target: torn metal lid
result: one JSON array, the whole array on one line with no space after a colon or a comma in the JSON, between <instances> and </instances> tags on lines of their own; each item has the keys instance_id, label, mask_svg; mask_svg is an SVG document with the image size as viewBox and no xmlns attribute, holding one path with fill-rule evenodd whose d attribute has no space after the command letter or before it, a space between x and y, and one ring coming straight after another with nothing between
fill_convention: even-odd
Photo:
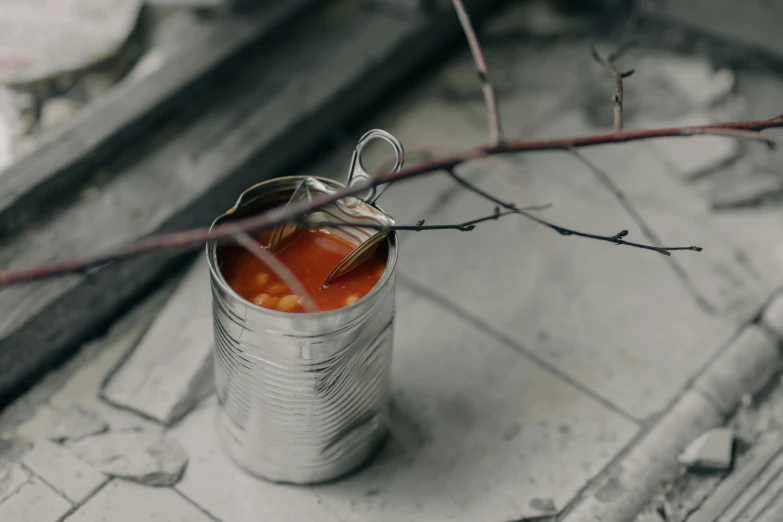
<instances>
[{"instance_id":1,"label":"torn metal lid","mask_svg":"<svg viewBox=\"0 0 783 522\"><path fill-rule=\"evenodd\" d=\"M366 171L361 161L361 151L372 139L381 139L391 144L395 152L395 162L392 172L398 172L403 166L403 149L401 143L389 133L377 129L368 132L359 141L353 155L346 185L353 186L363 183L369 184L367 194L361 198L347 197L326 205L309 214L297 222L278 225L273 231L270 240L269 247L273 252L280 248L301 228L319 228L335 235L353 246L354 250L341 262L337 264L327 277L324 284L354 269L371 256L388 234L395 222L393 218L378 208L374 204L387 188L388 184L379 189L372 185L373 179ZM307 177L301 182L287 203L288 206L311 200L316 194L333 194L337 192L314 178Z\"/></svg>"}]
</instances>

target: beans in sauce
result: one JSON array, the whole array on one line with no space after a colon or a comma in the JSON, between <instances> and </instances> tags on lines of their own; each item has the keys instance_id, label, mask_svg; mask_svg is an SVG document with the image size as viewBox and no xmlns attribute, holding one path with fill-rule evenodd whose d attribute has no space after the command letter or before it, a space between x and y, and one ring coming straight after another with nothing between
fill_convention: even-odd
<instances>
[{"instance_id":1,"label":"beans in sauce","mask_svg":"<svg viewBox=\"0 0 783 522\"><path fill-rule=\"evenodd\" d=\"M325 230L313 230L305 229L296 233L275 255L300 281L321 311L335 310L353 304L370 292L380 279L385 271L388 253L388 245L384 241L370 258L350 272L331 281L328 286L322 286L327 276L352 250L352 245ZM232 245L222 248L217 256L220 269L228 284L245 299L262 307L290 313L303 313L302 298L294 293L260 260L244 248ZM263 246L268 244L271 232L267 231L258 236L258 240Z\"/></svg>"}]
</instances>

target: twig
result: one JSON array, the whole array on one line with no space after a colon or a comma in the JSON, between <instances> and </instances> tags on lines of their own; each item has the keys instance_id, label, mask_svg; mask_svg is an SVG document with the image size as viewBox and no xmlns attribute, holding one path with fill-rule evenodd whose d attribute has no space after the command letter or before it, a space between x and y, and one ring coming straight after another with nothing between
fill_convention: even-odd
<instances>
[{"instance_id":1,"label":"twig","mask_svg":"<svg viewBox=\"0 0 783 522\"><path fill-rule=\"evenodd\" d=\"M399 231L413 231L418 232L432 230L455 230L463 232L471 231L475 229L477 224L492 220L497 220L502 217L517 213L517 211L501 211L499 207L495 207L495 212L491 215L475 219L458 224L436 225L424 225L425 219L420 220L416 225L400 225L388 226L368 224L356 224L340 222L324 222L304 223L303 225L309 228L321 228L330 227L345 228L356 227L377 230L382 232ZM552 204L525 207L520 210L529 211L539 211L551 208Z\"/></svg>"},{"instance_id":2,"label":"twig","mask_svg":"<svg viewBox=\"0 0 783 522\"><path fill-rule=\"evenodd\" d=\"M658 248L664 248L661 240L634 206L629 201L622 190L606 172L601 169L578 151L570 149L571 154L588 168L602 185L615 197L623 208L631 217L640 229L645 237ZM675 258L668 260L670 266L680 281L690 292L699 307L709 314L714 313L714 308L693 283L685 270Z\"/></svg>"},{"instance_id":3,"label":"twig","mask_svg":"<svg viewBox=\"0 0 783 522\"><path fill-rule=\"evenodd\" d=\"M553 230L564 236L575 236L610 242L614 244L655 251L666 256L670 256L672 251L687 250L700 252L702 248L697 246L681 247L664 247L657 245L649 245L626 241L623 238L627 236L629 232L627 230L623 230L616 234L611 236L607 236L581 232L554 224L536 216L524 210L516 208L513 204L505 202L493 195L481 189L456 173L453 169L448 169L447 172L454 180L465 188L499 205L536 222Z\"/></svg>"},{"instance_id":4,"label":"twig","mask_svg":"<svg viewBox=\"0 0 783 522\"><path fill-rule=\"evenodd\" d=\"M409 179L453 168L463 163L494 155L538 151L548 151L604 145L667 137L682 137L704 134L725 135L725 130L750 131L755 132L766 129L783 127L783 115L772 119L726 123L703 126L678 127L646 130L626 131L562 139L512 142L499 145L484 145L456 154L405 168L397 172L376 176L370 182L344 188L330 195L319 195L312 200L232 222L231 228L224 224L212 230L202 228L148 237L110 252L80 259L53 262L16 270L0 271L0 287L24 282L40 280L65 274L77 273L86 269L146 253L164 250L191 249L202 246L207 241L223 241L235 235L238 230L247 232L270 229L281 223L293 221L325 205L345 197L359 195L372 186Z\"/></svg>"},{"instance_id":5,"label":"twig","mask_svg":"<svg viewBox=\"0 0 783 522\"><path fill-rule=\"evenodd\" d=\"M591 55L597 62L606 68L613 75L615 82L615 91L612 97L614 108L614 132L622 132L623 124L622 114L623 110L623 80L634 73L633 69L623 72L619 72L614 65L614 62L631 47L630 42L619 48L606 59L602 58L595 47L591 45Z\"/></svg>"},{"instance_id":6,"label":"twig","mask_svg":"<svg viewBox=\"0 0 783 522\"><path fill-rule=\"evenodd\" d=\"M487 109L491 144L498 146L503 142L503 137L498 106L494 87L489 78L488 70L479 41L477 37L470 18L461 0L452 0L455 9L464 33L470 48L485 101Z\"/></svg>"},{"instance_id":7,"label":"twig","mask_svg":"<svg viewBox=\"0 0 783 522\"><path fill-rule=\"evenodd\" d=\"M293 293L301 297L301 305L306 312L312 313L320 311L312 297L292 271L281 262L270 252L265 249L255 240L249 236L246 232L238 231L235 236L236 242L253 254L269 268L289 289Z\"/></svg>"}]
</instances>

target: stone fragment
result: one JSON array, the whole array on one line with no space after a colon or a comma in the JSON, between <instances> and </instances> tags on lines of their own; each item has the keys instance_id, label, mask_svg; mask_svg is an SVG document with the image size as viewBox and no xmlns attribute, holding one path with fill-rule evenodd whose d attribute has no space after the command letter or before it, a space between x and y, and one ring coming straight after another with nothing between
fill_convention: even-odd
<instances>
[{"instance_id":1,"label":"stone fragment","mask_svg":"<svg viewBox=\"0 0 783 522\"><path fill-rule=\"evenodd\" d=\"M679 457L678 461L690 469L708 471L727 471L731 466L733 459L734 431L729 428L717 428L706 432L689 444Z\"/></svg>"},{"instance_id":2,"label":"stone fragment","mask_svg":"<svg viewBox=\"0 0 783 522\"><path fill-rule=\"evenodd\" d=\"M188 456L180 444L172 437L146 431L125 431L100 434L82 439L70 446L70 450L80 458L105 474L130 480L151 486L171 486L179 480L188 461Z\"/></svg>"},{"instance_id":3,"label":"stone fragment","mask_svg":"<svg viewBox=\"0 0 783 522\"><path fill-rule=\"evenodd\" d=\"M165 424L171 424L183 416L201 399L213 389L212 355L213 335L212 310L209 273L205 256L200 256L189 271L132 354L119 367L106 383L101 395L109 402L134 411Z\"/></svg>"},{"instance_id":4,"label":"stone fragment","mask_svg":"<svg viewBox=\"0 0 783 522\"><path fill-rule=\"evenodd\" d=\"M21 486L0 502L0 520L4 521L35 522L58 522L72 507L70 503L58 494L38 478L33 478L29 481L23 482Z\"/></svg>"},{"instance_id":5,"label":"stone fragment","mask_svg":"<svg viewBox=\"0 0 783 522\"><path fill-rule=\"evenodd\" d=\"M58 442L63 442L67 440L77 440L87 436L102 433L108 430L107 423L100 419L96 413L80 405L73 405L59 415L60 416L48 436L49 439Z\"/></svg>"},{"instance_id":6,"label":"stone fragment","mask_svg":"<svg viewBox=\"0 0 783 522\"><path fill-rule=\"evenodd\" d=\"M22 461L24 465L74 504L79 504L89 496L109 478L76 457L69 450L45 440L41 440L36 443L34 448L25 455Z\"/></svg>"},{"instance_id":7,"label":"stone fragment","mask_svg":"<svg viewBox=\"0 0 783 522\"><path fill-rule=\"evenodd\" d=\"M59 125L71 117L78 111L79 107L78 103L73 100L66 98L59 97L53 98L44 103L41 111L40 122L40 126L42 130L50 129Z\"/></svg>"},{"instance_id":8,"label":"stone fragment","mask_svg":"<svg viewBox=\"0 0 783 522\"><path fill-rule=\"evenodd\" d=\"M3 0L0 13L0 64L0 83L12 85L26 85L67 76L109 59L117 54L136 26L143 0Z\"/></svg>"}]
</instances>

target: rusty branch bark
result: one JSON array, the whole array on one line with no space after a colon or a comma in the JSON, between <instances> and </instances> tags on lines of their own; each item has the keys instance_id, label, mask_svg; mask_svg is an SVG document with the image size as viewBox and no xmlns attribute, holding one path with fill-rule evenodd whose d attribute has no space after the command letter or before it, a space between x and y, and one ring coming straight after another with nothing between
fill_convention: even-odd
<instances>
[{"instance_id":1,"label":"rusty branch bark","mask_svg":"<svg viewBox=\"0 0 783 522\"><path fill-rule=\"evenodd\" d=\"M622 131L622 78L631 73L619 73L613 66L609 67L616 76L615 107L615 132L571 138L544 140L506 142L502 135L498 108L493 87L488 78L488 72L482 51L471 22L461 0L452 0L472 53L487 104L490 133L490 143L452 155L434 159L391 173L375 177L370 184L362 184L342 189L330 195L322 195L305 202L224 224L213 229L201 228L149 237L102 254L78 259L57 261L36 266L4 271L0 271L0 287L68 274L82 274L90 269L142 254L166 250L177 250L199 248L209 241L222 242L237 238L240 233L256 232L272 228L281 223L296 221L320 207L348 196L357 196L373 186L407 180L441 171L453 172L455 167L470 161L495 155L541 151L565 151L581 148L668 137L685 137L697 135L715 135L758 140L769 146L775 145L773 140L760 134L761 130L783 127L783 116L762 120L630 131ZM503 202L462 180L461 184L514 213L520 214L563 235L572 235L656 251L666 255L675 250L700 250L700 247L662 247L629 242L623 239L628 233L624 230L612 236L584 233L555 225L509 203ZM596 52L596 59L603 63L612 64L628 47L616 50L605 62ZM416 227L423 229L423 222Z\"/></svg>"},{"instance_id":2,"label":"rusty branch bark","mask_svg":"<svg viewBox=\"0 0 783 522\"><path fill-rule=\"evenodd\" d=\"M77 273L118 260L156 251L191 249L202 246L207 241L224 241L235 235L238 230L248 232L269 229L281 223L293 221L327 204L348 196L355 196L367 190L369 184L363 184L342 189L333 194L316 197L311 201L272 211L233 222L231 228L224 224L212 230L201 228L149 237L103 254L79 259L59 261L15 270L0 271L0 287L24 282L44 279L65 274ZM761 130L783 127L783 115L770 119L716 124L704 126L677 127L647 130L625 131L563 139L512 142L496 145L484 145L466 151L402 169L398 172L375 177L370 185L375 186L386 183L411 179L449 169L470 161L495 155L539 151L557 151L667 137L683 137L705 134L725 136L734 131L757 134Z\"/></svg>"},{"instance_id":3,"label":"rusty branch bark","mask_svg":"<svg viewBox=\"0 0 783 522\"><path fill-rule=\"evenodd\" d=\"M634 73L633 69L623 72L618 71L614 63L631 45L627 45L621 47L605 59L600 55L595 47L591 45L591 54L594 59L611 73L615 81L615 91L612 97L614 116L614 132L621 132L623 127L623 96L624 92L623 85L623 80Z\"/></svg>"}]
</instances>

